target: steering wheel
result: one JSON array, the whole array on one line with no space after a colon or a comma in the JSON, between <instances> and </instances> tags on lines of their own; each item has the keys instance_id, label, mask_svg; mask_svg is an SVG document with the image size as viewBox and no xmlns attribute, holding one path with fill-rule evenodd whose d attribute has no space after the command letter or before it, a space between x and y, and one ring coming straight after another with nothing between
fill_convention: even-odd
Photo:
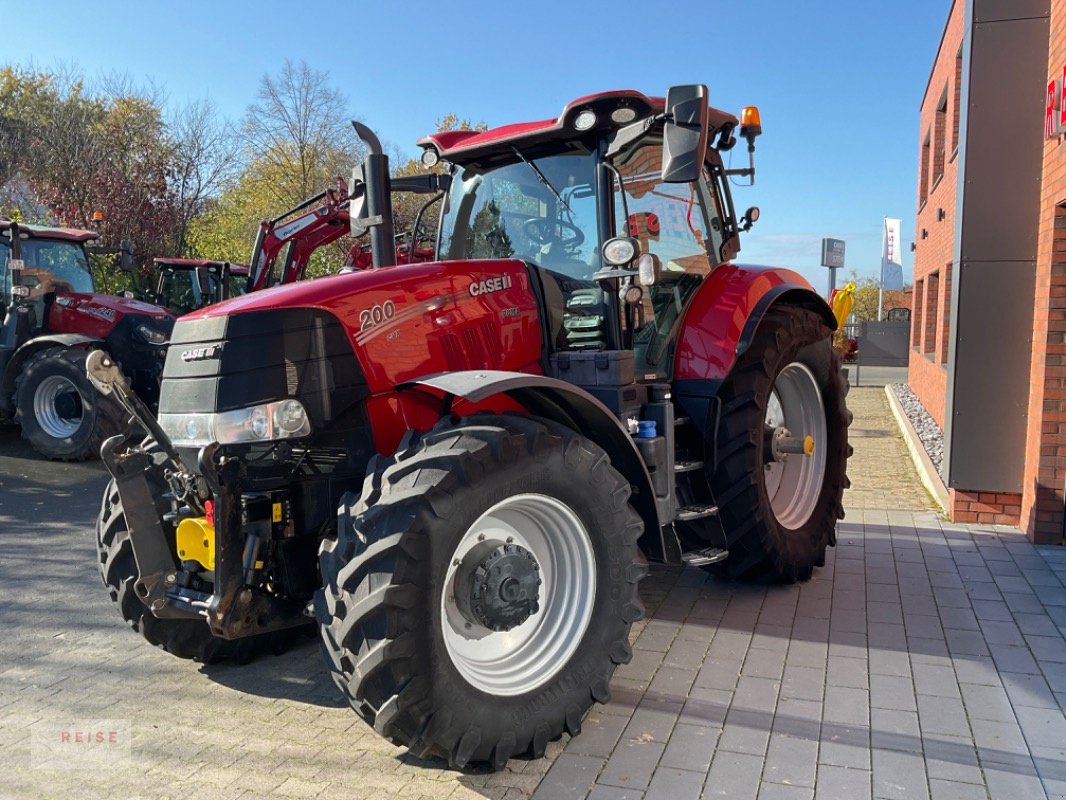
<instances>
[{"instance_id":1,"label":"steering wheel","mask_svg":"<svg viewBox=\"0 0 1066 800\"><path fill-rule=\"evenodd\" d=\"M522 223L522 231L530 240L537 244L546 245L558 242L564 248L570 248L578 246L585 240L585 235L582 230L572 223L561 219L531 218ZM569 231L572 235L568 238L565 233Z\"/></svg>"}]
</instances>

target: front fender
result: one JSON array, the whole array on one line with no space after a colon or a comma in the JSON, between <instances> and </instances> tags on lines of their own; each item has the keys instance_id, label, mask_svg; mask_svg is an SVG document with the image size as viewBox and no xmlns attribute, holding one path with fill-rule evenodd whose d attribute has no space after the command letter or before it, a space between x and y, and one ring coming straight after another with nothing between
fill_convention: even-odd
<instances>
[{"instance_id":1,"label":"front fender","mask_svg":"<svg viewBox=\"0 0 1066 800\"><path fill-rule=\"evenodd\" d=\"M561 423L579 432L605 450L613 466L623 474L633 487L632 504L644 522L645 530L641 540L646 552L657 553L664 547L660 539L661 529L650 477L645 464L629 432L617 417L595 397L575 385L547 376L516 372L489 370L469 370L429 375L399 384L396 389L428 389L445 396L446 407L450 409L451 399L462 399L474 405L500 394L508 396L531 414Z\"/></svg>"},{"instance_id":2,"label":"front fender","mask_svg":"<svg viewBox=\"0 0 1066 800\"><path fill-rule=\"evenodd\" d=\"M705 428L710 410L710 399L716 395L719 386L732 369L737 359L750 345L759 323L767 311L775 305L784 304L809 308L820 314L831 329L836 330L837 323L830 307L801 275L789 269L723 264L709 274L688 306L682 321L675 354L674 394L701 428Z\"/></svg>"}]
</instances>

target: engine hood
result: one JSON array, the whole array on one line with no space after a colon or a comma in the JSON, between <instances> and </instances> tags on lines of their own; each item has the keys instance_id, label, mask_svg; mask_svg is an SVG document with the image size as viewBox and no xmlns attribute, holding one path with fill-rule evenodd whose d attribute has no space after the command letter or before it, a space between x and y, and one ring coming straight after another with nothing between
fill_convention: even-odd
<instances>
[{"instance_id":1,"label":"engine hood","mask_svg":"<svg viewBox=\"0 0 1066 800\"><path fill-rule=\"evenodd\" d=\"M453 275L460 280L472 273L493 275L525 270L521 260L499 260L432 262L395 266L326 276L275 287L223 301L182 316L182 320L195 320L284 307L335 308L339 298L401 285L406 288L415 287L437 281L443 275Z\"/></svg>"},{"instance_id":2,"label":"engine hood","mask_svg":"<svg viewBox=\"0 0 1066 800\"><path fill-rule=\"evenodd\" d=\"M127 314L135 314L150 317L154 319L164 319L174 317L169 312L159 307L133 299L103 294L92 294L60 292L56 294L56 304L67 309L90 315L112 320Z\"/></svg>"}]
</instances>

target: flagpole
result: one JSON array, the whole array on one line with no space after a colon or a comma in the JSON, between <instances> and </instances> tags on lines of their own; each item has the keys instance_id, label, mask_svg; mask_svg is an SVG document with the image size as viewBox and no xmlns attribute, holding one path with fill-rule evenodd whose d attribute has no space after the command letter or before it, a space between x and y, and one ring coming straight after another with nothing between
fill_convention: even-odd
<instances>
[{"instance_id":1,"label":"flagpole","mask_svg":"<svg viewBox=\"0 0 1066 800\"><path fill-rule=\"evenodd\" d=\"M886 243L887 217L883 218L882 235L883 237L881 266L879 280L878 302L877 317L877 321L882 321L883 309L883 289L884 271L886 256Z\"/></svg>"}]
</instances>

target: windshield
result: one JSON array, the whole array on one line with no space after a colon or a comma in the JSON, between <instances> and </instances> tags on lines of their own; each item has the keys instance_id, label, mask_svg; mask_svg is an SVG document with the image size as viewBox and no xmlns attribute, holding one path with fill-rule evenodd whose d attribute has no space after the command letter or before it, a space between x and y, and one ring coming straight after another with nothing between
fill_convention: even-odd
<instances>
[{"instance_id":1,"label":"windshield","mask_svg":"<svg viewBox=\"0 0 1066 800\"><path fill-rule=\"evenodd\" d=\"M157 300L158 304L178 314L183 314L196 309L210 302L205 296L197 276L197 270L172 269L162 271L159 291Z\"/></svg>"},{"instance_id":2,"label":"windshield","mask_svg":"<svg viewBox=\"0 0 1066 800\"><path fill-rule=\"evenodd\" d=\"M42 292L54 291L93 292L93 282L83 246L75 242L29 238L21 242L21 252L24 268L21 282L33 291L38 289ZM7 269L7 263L10 256L10 244L0 242L0 270L3 274L0 285L5 291L9 291L10 280Z\"/></svg>"},{"instance_id":3,"label":"windshield","mask_svg":"<svg viewBox=\"0 0 1066 800\"><path fill-rule=\"evenodd\" d=\"M590 154L564 154L516 162L487 169L472 165L457 168L443 211L440 257L445 260L507 258L519 258L575 278L588 279L599 267L595 188L595 157Z\"/></svg>"}]
</instances>

